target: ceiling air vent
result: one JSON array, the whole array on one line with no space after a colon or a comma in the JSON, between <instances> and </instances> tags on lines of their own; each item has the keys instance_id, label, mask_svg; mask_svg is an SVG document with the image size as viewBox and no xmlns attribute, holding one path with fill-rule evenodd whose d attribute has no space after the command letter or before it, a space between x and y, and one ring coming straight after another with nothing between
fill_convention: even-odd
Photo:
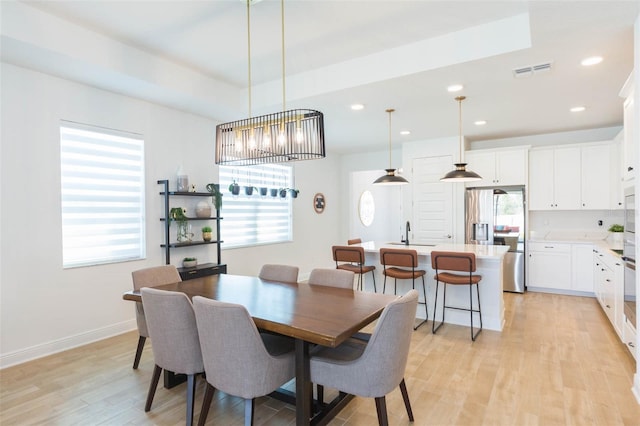
<instances>
[{"instance_id":1,"label":"ceiling air vent","mask_svg":"<svg viewBox=\"0 0 640 426\"><path fill-rule=\"evenodd\" d=\"M513 74L515 78L529 77L536 73L546 72L551 70L551 62L546 63L538 64L519 68L513 69Z\"/></svg>"}]
</instances>

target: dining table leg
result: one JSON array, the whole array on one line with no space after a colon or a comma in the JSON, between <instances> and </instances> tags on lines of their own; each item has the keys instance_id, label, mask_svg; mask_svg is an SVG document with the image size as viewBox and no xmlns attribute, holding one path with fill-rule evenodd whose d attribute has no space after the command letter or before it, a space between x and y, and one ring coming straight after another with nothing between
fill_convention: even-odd
<instances>
[{"instance_id":1,"label":"dining table leg","mask_svg":"<svg viewBox=\"0 0 640 426\"><path fill-rule=\"evenodd\" d=\"M295 339L295 346L296 400L296 425L310 425L311 411L312 385L310 379L310 366L309 343L301 339Z\"/></svg>"}]
</instances>

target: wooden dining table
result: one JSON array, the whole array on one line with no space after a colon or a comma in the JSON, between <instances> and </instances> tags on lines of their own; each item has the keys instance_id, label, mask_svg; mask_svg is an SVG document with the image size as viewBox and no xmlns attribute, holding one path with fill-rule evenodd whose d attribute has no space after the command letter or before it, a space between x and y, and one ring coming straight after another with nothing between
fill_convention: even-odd
<instances>
[{"instance_id":1,"label":"wooden dining table","mask_svg":"<svg viewBox=\"0 0 640 426\"><path fill-rule=\"evenodd\" d=\"M310 345L336 347L362 328L377 319L386 305L398 297L394 296L319 285L310 285L302 283L286 283L263 280L258 277L220 274L154 287L163 290L183 292L191 298L197 295L225 302L243 305L248 311L259 329L295 338L296 388L295 397L297 425L325 424L346 405L352 396L340 393L336 399L317 410L312 406L312 384L310 380ZM127 291L122 298L126 300L141 302L140 291Z\"/></svg>"}]
</instances>

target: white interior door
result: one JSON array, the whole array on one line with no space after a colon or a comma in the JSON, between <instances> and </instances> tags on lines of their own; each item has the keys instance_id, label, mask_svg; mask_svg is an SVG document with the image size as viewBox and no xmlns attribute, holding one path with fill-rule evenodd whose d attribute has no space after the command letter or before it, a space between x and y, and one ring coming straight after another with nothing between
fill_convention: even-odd
<instances>
[{"instance_id":1,"label":"white interior door","mask_svg":"<svg viewBox=\"0 0 640 426\"><path fill-rule=\"evenodd\" d=\"M452 241L453 229L453 184L443 182L439 179L453 168L453 161L450 155L444 156L413 158L412 169L412 188L413 194L412 219L412 242L427 244L447 243Z\"/></svg>"}]
</instances>

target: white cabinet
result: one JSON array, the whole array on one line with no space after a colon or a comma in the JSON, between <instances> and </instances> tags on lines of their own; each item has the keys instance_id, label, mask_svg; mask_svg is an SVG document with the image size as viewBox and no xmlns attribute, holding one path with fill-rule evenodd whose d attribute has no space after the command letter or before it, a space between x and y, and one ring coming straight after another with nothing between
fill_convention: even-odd
<instances>
[{"instance_id":1,"label":"white cabinet","mask_svg":"<svg viewBox=\"0 0 640 426\"><path fill-rule=\"evenodd\" d=\"M553 148L537 149L529 151L529 210L576 210L581 208L581 153L579 147L557 147Z\"/></svg>"},{"instance_id":2,"label":"white cabinet","mask_svg":"<svg viewBox=\"0 0 640 426\"><path fill-rule=\"evenodd\" d=\"M566 244L537 242L530 242L528 250L528 278L527 287L567 290L571 289L571 255L570 244Z\"/></svg>"},{"instance_id":3,"label":"white cabinet","mask_svg":"<svg viewBox=\"0 0 640 426\"><path fill-rule=\"evenodd\" d=\"M635 124L635 120L637 120L636 114L637 107L634 103L634 95L633 72L632 72L620 92L620 96L624 98L623 107L624 138L623 151L624 164L623 165L623 175L625 184L629 186L633 184L635 174L636 160Z\"/></svg>"},{"instance_id":4,"label":"white cabinet","mask_svg":"<svg viewBox=\"0 0 640 426\"><path fill-rule=\"evenodd\" d=\"M610 162L611 166L611 182L610 205L612 210L620 210L624 209L624 188L623 167L624 161L623 156L624 130L621 130L615 138L611 146L611 157Z\"/></svg>"},{"instance_id":5,"label":"white cabinet","mask_svg":"<svg viewBox=\"0 0 640 426\"><path fill-rule=\"evenodd\" d=\"M467 186L477 187L503 185L526 185L527 181L527 166L528 148L518 148L520 149L496 150L485 150L467 151L465 154L465 160L468 165L468 169L473 171L481 176L483 180L468 183Z\"/></svg>"},{"instance_id":6,"label":"white cabinet","mask_svg":"<svg viewBox=\"0 0 640 426\"><path fill-rule=\"evenodd\" d=\"M593 249L591 244L571 244L571 289L573 290L592 293L594 292L593 263Z\"/></svg>"},{"instance_id":7,"label":"white cabinet","mask_svg":"<svg viewBox=\"0 0 640 426\"><path fill-rule=\"evenodd\" d=\"M611 209L611 201L612 177L611 165L612 143L600 144L581 147L581 209L602 210L607 210Z\"/></svg>"},{"instance_id":8,"label":"white cabinet","mask_svg":"<svg viewBox=\"0 0 640 426\"><path fill-rule=\"evenodd\" d=\"M623 333L623 341L624 343L630 351L634 358L637 358L636 339L637 337L635 328L631 324L631 323L625 320L624 324Z\"/></svg>"},{"instance_id":9,"label":"white cabinet","mask_svg":"<svg viewBox=\"0 0 640 426\"><path fill-rule=\"evenodd\" d=\"M609 210L622 207L622 188L620 175L617 171L619 162L618 150L615 141L602 142L531 150L529 154L529 210Z\"/></svg>"},{"instance_id":10,"label":"white cabinet","mask_svg":"<svg viewBox=\"0 0 640 426\"><path fill-rule=\"evenodd\" d=\"M618 335L623 338L624 317L623 308L623 277L624 269L621 259L606 250L596 248L592 251L594 252L593 269L594 289L599 303L609 319Z\"/></svg>"}]
</instances>

